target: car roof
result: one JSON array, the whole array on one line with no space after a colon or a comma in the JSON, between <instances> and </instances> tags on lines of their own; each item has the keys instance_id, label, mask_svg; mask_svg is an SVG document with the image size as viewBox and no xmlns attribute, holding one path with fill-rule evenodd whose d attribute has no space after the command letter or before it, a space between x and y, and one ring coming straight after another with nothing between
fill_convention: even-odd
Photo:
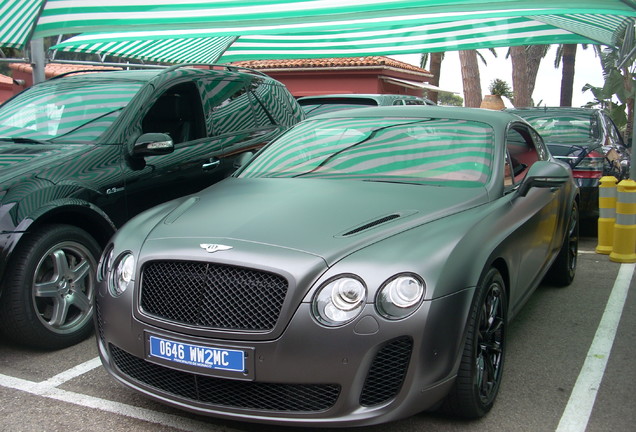
<instances>
[{"instance_id":1,"label":"car roof","mask_svg":"<svg viewBox=\"0 0 636 432\"><path fill-rule=\"evenodd\" d=\"M509 123L514 121L526 124L528 123L520 117L509 112L475 108L421 105L382 106L378 107L344 110L322 114L311 118L309 120L352 118L443 118L462 120L469 120L487 123L492 125L505 127Z\"/></svg>"},{"instance_id":2,"label":"car roof","mask_svg":"<svg viewBox=\"0 0 636 432\"><path fill-rule=\"evenodd\" d=\"M533 113L543 113L541 112L550 113L591 113L601 111L597 108L577 107L523 107L519 108L507 108L505 111L516 113L526 113L524 112Z\"/></svg>"},{"instance_id":3,"label":"car roof","mask_svg":"<svg viewBox=\"0 0 636 432\"><path fill-rule=\"evenodd\" d=\"M87 82L108 80L117 81L131 81L148 82L159 76L167 79L178 76L194 76L198 75L227 77L228 76L238 76L254 75L250 73L232 70L206 69L191 67L172 67L170 68L136 69L136 70L94 71L89 72L83 71L78 71L56 77L44 82L47 83L59 80L78 80ZM264 75L258 74L262 79L274 80Z\"/></svg>"},{"instance_id":4,"label":"car roof","mask_svg":"<svg viewBox=\"0 0 636 432\"><path fill-rule=\"evenodd\" d=\"M424 98L412 95L388 94L324 94L326 95L305 96L298 99L298 101L316 100L317 101L323 99L336 99L340 98L353 99L372 99L377 101L388 100L393 100L397 98L424 100L422 99Z\"/></svg>"}]
</instances>

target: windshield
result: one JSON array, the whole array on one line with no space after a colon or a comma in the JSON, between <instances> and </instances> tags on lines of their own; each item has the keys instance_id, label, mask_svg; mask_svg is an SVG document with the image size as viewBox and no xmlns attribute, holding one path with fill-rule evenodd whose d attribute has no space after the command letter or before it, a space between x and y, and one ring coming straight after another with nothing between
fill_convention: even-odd
<instances>
[{"instance_id":1,"label":"windshield","mask_svg":"<svg viewBox=\"0 0 636 432\"><path fill-rule=\"evenodd\" d=\"M378 102L371 98L350 98L343 97L339 98L311 98L301 99L298 101L307 116L311 117L326 113L348 109L369 107L372 106L378 106Z\"/></svg>"},{"instance_id":2,"label":"windshield","mask_svg":"<svg viewBox=\"0 0 636 432\"><path fill-rule=\"evenodd\" d=\"M529 112L515 112L519 115L525 118L540 134L547 142L569 143L584 142L600 138L599 125L595 114L586 112L577 113L573 112L564 113L560 113L552 111L539 112L541 113Z\"/></svg>"},{"instance_id":3,"label":"windshield","mask_svg":"<svg viewBox=\"0 0 636 432\"><path fill-rule=\"evenodd\" d=\"M89 85L84 81L59 79L50 81L44 84L33 87L21 93L0 108L0 138L23 142L27 140L38 141L69 142L92 142L105 132L119 115L122 108L126 106L141 87L142 83L127 83L107 81L97 82L91 80Z\"/></svg>"},{"instance_id":4,"label":"windshield","mask_svg":"<svg viewBox=\"0 0 636 432\"><path fill-rule=\"evenodd\" d=\"M342 119L308 120L300 124L265 148L238 176L243 177L352 179L357 180L436 184L462 187L481 186L490 178L493 156L494 133L491 127L480 122L445 119L374 119Z\"/></svg>"}]
</instances>

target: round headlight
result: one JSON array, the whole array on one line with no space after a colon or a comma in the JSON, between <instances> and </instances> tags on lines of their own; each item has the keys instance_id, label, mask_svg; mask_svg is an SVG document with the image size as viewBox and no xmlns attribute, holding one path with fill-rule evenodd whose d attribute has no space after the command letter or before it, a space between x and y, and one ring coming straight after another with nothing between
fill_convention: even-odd
<instances>
[{"instance_id":1,"label":"round headlight","mask_svg":"<svg viewBox=\"0 0 636 432\"><path fill-rule=\"evenodd\" d=\"M379 291L376 301L376 306L379 314L388 319L401 319L411 314L417 309L423 298L424 294L424 283L418 278L412 275L399 275L386 282Z\"/></svg>"},{"instance_id":2,"label":"round headlight","mask_svg":"<svg viewBox=\"0 0 636 432\"><path fill-rule=\"evenodd\" d=\"M342 325L352 320L360 314L364 306L366 295L366 288L362 282L356 278L344 276L335 279L327 283L320 288L313 300L312 308L315 318L323 324L330 326L335 326Z\"/></svg>"},{"instance_id":3,"label":"round headlight","mask_svg":"<svg viewBox=\"0 0 636 432\"><path fill-rule=\"evenodd\" d=\"M111 243L105 250L102 255L98 266L97 277L98 281L101 282L107 280L108 272L112 269L113 251L113 246Z\"/></svg>"},{"instance_id":4,"label":"round headlight","mask_svg":"<svg viewBox=\"0 0 636 432\"><path fill-rule=\"evenodd\" d=\"M118 296L124 293L130 286L133 280L135 264L135 261L133 255L129 253L125 253L117 259L113 272L110 286L112 295Z\"/></svg>"}]
</instances>

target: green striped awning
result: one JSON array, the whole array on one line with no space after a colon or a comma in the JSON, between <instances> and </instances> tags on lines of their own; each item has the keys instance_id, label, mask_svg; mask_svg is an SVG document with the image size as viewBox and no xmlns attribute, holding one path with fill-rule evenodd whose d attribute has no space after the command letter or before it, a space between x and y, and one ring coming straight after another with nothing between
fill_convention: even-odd
<instances>
[{"instance_id":1,"label":"green striped awning","mask_svg":"<svg viewBox=\"0 0 636 432\"><path fill-rule=\"evenodd\" d=\"M576 14L617 15L634 16L634 0L482 0L364 0L294 0L280 1L208 0L48 0L38 22L34 37L73 33L146 30L160 28L164 30L203 29L218 29L235 35L254 34L277 34L301 31L328 31L393 25L408 26L472 19L503 17Z\"/></svg>"},{"instance_id":2,"label":"green striped awning","mask_svg":"<svg viewBox=\"0 0 636 432\"><path fill-rule=\"evenodd\" d=\"M1 0L0 46L18 46L28 39L34 17L38 15L32 37L83 33L80 37L63 42L61 49L106 53L165 62L214 61L236 37L240 38L228 49L223 60L306 57L345 56L423 52L529 44L566 43L597 43L613 45L626 26L631 25L636 14L636 1L630 0L368 0L290 0L282 1L204 0L47 0L38 16L42 0Z\"/></svg>"},{"instance_id":3,"label":"green striped awning","mask_svg":"<svg viewBox=\"0 0 636 432\"><path fill-rule=\"evenodd\" d=\"M45 2L44 0L0 0L0 47L21 48L26 44L34 28L35 23Z\"/></svg>"},{"instance_id":4,"label":"green striped awning","mask_svg":"<svg viewBox=\"0 0 636 432\"><path fill-rule=\"evenodd\" d=\"M403 54L520 45L561 43L612 44L612 28L624 24L625 17L595 16L593 20L588 14L588 22L581 17L560 17L552 16L473 19L405 27L390 27L333 32L308 32L284 34L242 35L233 43L233 38L226 36L204 36L198 31L186 35L182 34L180 39L167 38L168 33L164 31L102 34L87 34L71 38L55 47L61 50L114 55L145 60L175 63L184 62L205 62L249 60L276 58L311 58ZM569 31L545 21L556 22L561 26L569 25L574 31Z\"/></svg>"}]
</instances>

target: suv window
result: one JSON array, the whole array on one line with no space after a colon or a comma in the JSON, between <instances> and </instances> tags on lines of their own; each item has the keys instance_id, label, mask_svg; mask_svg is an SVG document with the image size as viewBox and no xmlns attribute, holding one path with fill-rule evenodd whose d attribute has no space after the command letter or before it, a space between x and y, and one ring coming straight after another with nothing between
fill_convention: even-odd
<instances>
[{"instance_id":1,"label":"suv window","mask_svg":"<svg viewBox=\"0 0 636 432\"><path fill-rule=\"evenodd\" d=\"M257 124L248 93L245 82L241 81L218 79L220 80L206 80L203 85L204 89L204 100L205 120L208 130L211 135L221 135L227 133L256 128Z\"/></svg>"},{"instance_id":2,"label":"suv window","mask_svg":"<svg viewBox=\"0 0 636 432\"><path fill-rule=\"evenodd\" d=\"M206 137L201 116L201 104L199 94L195 86L191 83L184 83L175 86L162 93L142 120L142 133L164 133L169 135L175 144Z\"/></svg>"},{"instance_id":3,"label":"suv window","mask_svg":"<svg viewBox=\"0 0 636 432\"><path fill-rule=\"evenodd\" d=\"M280 84L271 84L264 81L254 90L255 96L275 120L277 124L290 125L295 123L295 119L299 117L304 118L304 112L297 102L293 98L289 92Z\"/></svg>"},{"instance_id":4,"label":"suv window","mask_svg":"<svg viewBox=\"0 0 636 432\"><path fill-rule=\"evenodd\" d=\"M607 126L608 134L613 143L617 145L624 145L622 137L615 124L607 114L602 113L606 126ZM607 144L609 143L604 143Z\"/></svg>"}]
</instances>

